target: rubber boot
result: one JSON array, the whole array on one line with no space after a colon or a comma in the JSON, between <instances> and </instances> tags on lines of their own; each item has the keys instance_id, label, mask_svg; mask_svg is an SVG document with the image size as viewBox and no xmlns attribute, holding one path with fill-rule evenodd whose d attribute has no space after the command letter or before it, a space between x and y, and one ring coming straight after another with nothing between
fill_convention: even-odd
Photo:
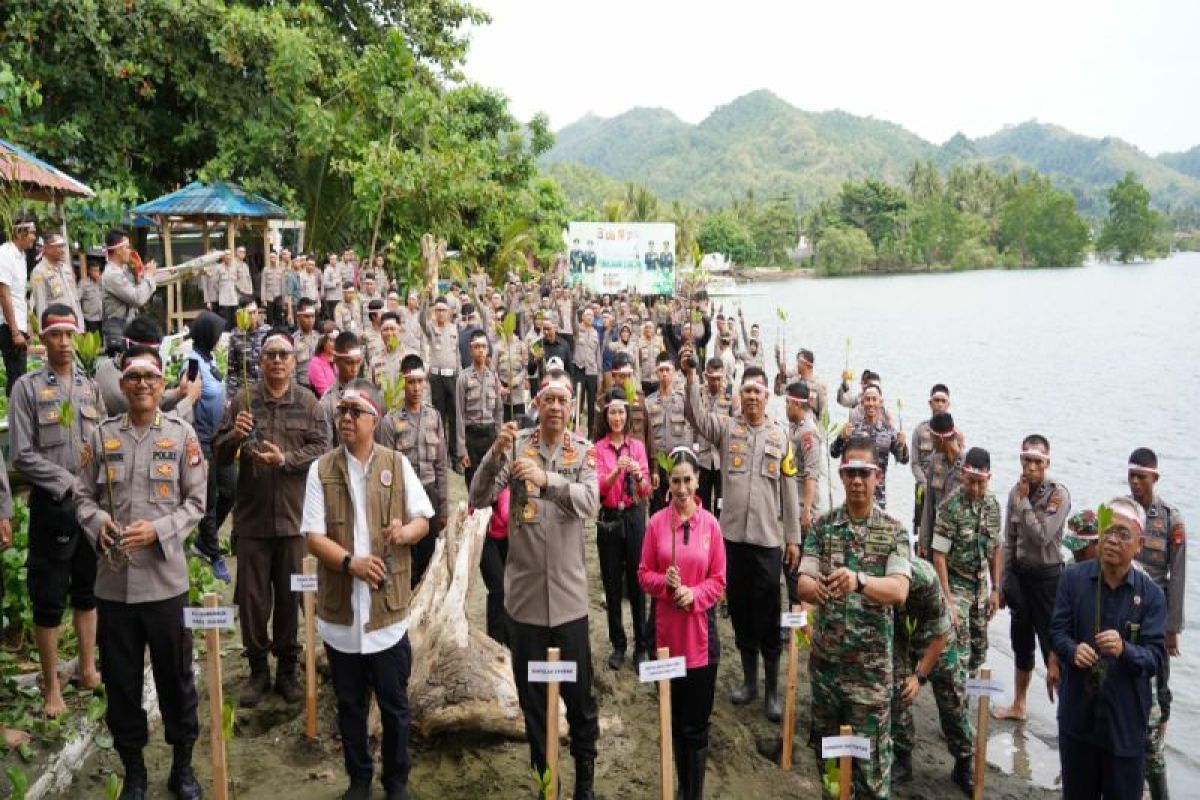
<instances>
[{"instance_id":1,"label":"rubber boot","mask_svg":"<svg viewBox=\"0 0 1200 800\"><path fill-rule=\"evenodd\" d=\"M782 706L778 690L778 678L779 656L764 656L764 678L765 682L764 693L764 708L767 719L773 722L779 722L782 717Z\"/></svg>"},{"instance_id":2,"label":"rubber boot","mask_svg":"<svg viewBox=\"0 0 1200 800\"><path fill-rule=\"evenodd\" d=\"M951 773L951 781L956 785L969 797L973 796L974 792L974 779L973 758L970 756L956 759L954 767ZM911 761L910 763L910 780L911 778Z\"/></svg>"},{"instance_id":3,"label":"rubber boot","mask_svg":"<svg viewBox=\"0 0 1200 800\"><path fill-rule=\"evenodd\" d=\"M685 800L703 800L705 775L708 752L708 746L693 749L689 756L689 769L691 774L690 785L691 793Z\"/></svg>"},{"instance_id":4,"label":"rubber boot","mask_svg":"<svg viewBox=\"0 0 1200 800\"><path fill-rule=\"evenodd\" d=\"M1155 775L1147 774L1147 783L1150 790L1151 800L1169 800L1169 793L1167 781L1165 774L1159 774Z\"/></svg>"},{"instance_id":5,"label":"rubber boot","mask_svg":"<svg viewBox=\"0 0 1200 800\"><path fill-rule=\"evenodd\" d=\"M891 773L892 783L900 785L907 784L911 782L913 778L911 752L894 751L894 758ZM955 770L953 774L957 774L957 764Z\"/></svg>"},{"instance_id":6,"label":"rubber boot","mask_svg":"<svg viewBox=\"0 0 1200 800\"><path fill-rule=\"evenodd\" d=\"M677 777L677 783L676 800L686 800L691 796L689 760L690 753L683 738L676 736L672 736Z\"/></svg>"},{"instance_id":7,"label":"rubber boot","mask_svg":"<svg viewBox=\"0 0 1200 800\"><path fill-rule=\"evenodd\" d=\"M595 800L594 785L594 758L575 758L575 786L572 800Z\"/></svg>"},{"instance_id":8,"label":"rubber boot","mask_svg":"<svg viewBox=\"0 0 1200 800\"><path fill-rule=\"evenodd\" d=\"M757 678L758 653L754 651L741 651L741 658L744 677L744 685L734 690L731 696L731 700L734 705L745 705L758 697Z\"/></svg>"},{"instance_id":9,"label":"rubber boot","mask_svg":"<svg viewBox=\"0 0 1200 800\"><path fill-rule=\"evenodd\" d=\"M271 688L271 679L269 667L265 662L252 664L250 676L246 680L239 694L239 706L243 708L255 708Z\"/></svg>"},{"instance_id":10,"label":"rubber boot","mask_svg":"<svg viewBox=\"0 0 1200 800\"><path fill-rule=\"evenodd\" d=\"M174 745L173 762L167 784L168 791L180 800L200 800L203 794L192 767L192 744L187 744Z\"/></svg>"},{"instance_id":11,"label":"rubber boot","mask_svg":"<svg viewBox=\"0 0 1200 800\"><path fill-rule=\"evenodd\" d=\"M123 788L118 800L145 800L147 791L148 779L141 749L135 750L121 750L119 753L124 769Z\"/></svg>"}]
</instances>

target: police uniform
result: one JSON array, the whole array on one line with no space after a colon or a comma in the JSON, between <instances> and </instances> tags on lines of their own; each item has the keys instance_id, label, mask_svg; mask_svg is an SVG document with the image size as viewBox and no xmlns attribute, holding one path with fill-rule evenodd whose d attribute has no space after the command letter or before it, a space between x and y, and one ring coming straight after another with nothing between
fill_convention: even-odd
<instances>
[{"instance_id":1,"label":"police uniform","mask_svg":"<svg viewBox=\"0 0 1200 800\"><path fill-rule=\"evenodd\" d=\"M652 447L647 449L648 458L655 459L657 453L669 454L677 447L691 447L697 438L684 413L684 397L678 377L673 383L671 392L665 396L659 390L649 395L645 400L652 440ZM654 514L667 504L669 476L655 461L650 467L659 475L659 485L650 498L650 515Z\"/></svg>"},{"instance_id":2,"label":"police uniform","mask_svg":"<svg viewBox=\"0 0 1200 800\"><path fill-rule=\"evenodd\" d=\"M835 458L840 458L850 439L861 437L870 439L873 445L874 461L879 470L875 493L875 501L882 508L886 508L886 480L889 453L899 464L906 464L910 458L907 443L901 443L896 432L888 419L882 415L873 423L869 423L861 416L856 422L853 415L848 423L852 430L850 438L835 437L831 445L831 455Z\"/></svg>"},{"instance_id":3,"label":"police uniform","mask_svg":"<svg viewBox=\"0 0 1200 800\"><path fill-rule=\"evenodd\" d=\"M423 328L421 320L423 313L422 308L411 309L406 305L396 310L401 320L401 340L406 350L424 357L424 342L422 332Z\"/></svg>"},{"instance_id":4,"label":"police uniform","mask_svg":"<svg viewBox=\"0 0 1200 800\"><path fill-rule=\"evenodd\" d=\"M355 300L348 301L342 300L337 303L334 309L333 318L335 325L339 331L349 331L359 334L363 332L364 326L364 315L360 303Z\"/></svg>"},{"instance_id":5,"label":"police uniform","mask_svg":"<svg viewBox=\"0 0 1200 800\"><path fill-rule=\"evenodd\" d=\"M856 762L853 772L855 798L889 798L892 757L890 707L893 679L894 608L877 603L860 593L851 592L822 606L815 620L809 668L812 684L812 715L810 741L820 764L821 738L838 735L840 725L851 725L855 735L871 739L870 759ZM873 577L903 576L910 579L912 572L908 534L903 525L876 505L865 520L854 520L844 504L826 515L805 536L800 572L817 581L841 567Z\"/></svg>"},{"instance_id":6,"label":"police uniform","mask_svg":"<svg viewBox=\"0 0 1200 800\"><path fill-rule=\"evenodd\" d=\"M316 351L316 347L319 342L321 334L315 329L306 334L297 329L293 335L295 368L295 375L297 382L306 387L311 389L311 383L308 376L308 367Z\"/></svg>"},{"instance_id":7,"label":"police uniform","mask_svg":"<svg viewBox=\"0 0 1200 800\"><path fill-rule=\"evenodd\" d=\"M1001 589L1010 611L1012 645L1016 668L1021 671L1032 671L1034 666L1034 642L1035 634L1045 662L1051 649L1050 627L1059 577L1063 568L1060 546L1063 528L1070 513L1071 503L1067 488L1048 477L1025 498L1019 499L1016 486L1009 493L1004 529L1004 572Z\"/></svg>"},{"instance_id":8,"label":"police uniform","mask_svg":"<svg viewBox=\"0 0 1200 800\"><path fill-rule=\"evenodd\" d=\"M152 297L156 288L156 280L153 274L144 274L137 282L128 268L110 261L103 270L101 284L103 292L102 303L104 319L117 318L127 321L136 316Z\"/></svg>"},{"instance_id":9,"label":"police uniform","mask_svg":"<svg viewBox=\"0 0 1200 800\"><path fill-rule=\"evenodd\" d=\"M812 413L814 420L819 421L826 412L828 407L827 396L827 388L825 384L811 377L807 378L802 377L799 372L794 369L787 369L777 373L774 383L774 393L778 396L784 396L788 384L797 381L802 381L808 385L810 391L809 398L809 408Z\"/></svg>"},{"instance_id":10,"label":"police uniform","mask_svg":"<svg viewBox=\"0 0 1200 800\"><path fill-rule=\"evenodd\" d=\"M32 485L29 496L29 552L27 562L27 584L35 625L45 628L56 628L61 624L68 591L73 609L83 611L95 609L96 554L84 538L76 518L76 501L71 492L80 466L80 454L102 416L103 407L95 386L77 366L66 379L48 367L21 376L14 386L9 409L11 465ZM70 402L76 417L69 428L62 426L60 403Z\"/></svg>"},{"instance_id":11,"label":"police uniform","mask_svg":"<svg viewBox=\"0 0 1200 800\"><path fill-rule=\"evenodd\" d=\"M268 265L263 268L260 280L261 292L260 297L263 307L268 313L268 320L272 326L282 326L286 321L286 316L284 304L285 284L285 269L283 265L277 262L274 266Z\"/></svg>"},{"instance_id":12,"label":"police uniform","mask_svg":"<svg viewBox=\"0 0 1200 800\"><path fill-rule=\"evenodd\" d=\"M383 346L372 358L370 363L371 379L376 385L381 387L388 383L394 382L402 376L401 364L407 353L402 342L397 341L395 349L389 350L386 340L381 340Z\"/></svg>"},{"instance_id":13,"label":"police uniform","mask_svg":"<svg viewBox=\"0 0 1200 800\"><path fill-rule=\"evenodd\" d=\"M584 402L583 408L590 411L594 408L598 390L601 363L600 340L598 333L592 325L576 332L574 336L573 363L576 370L575 380L582 383ZM594 417L589 415L587 426L589 433L595 428Z\"/></svg>"},{"instance_id":14,"label":"police uniform","mask_svg":"<svg viewBox=\"0 0 1200 800\"><path fill-rule=\"evenodd\" d=\"M254 288L251 274L248 263L240 259L234 258L234 263L236 275L236 289L239 295L239 300L242 298L252 298L254 293Z\"/></svg>"},{"instance_id":15,"label":"police uniform","mask_svg":"<svg viewBox=\"0 0 1200 800\"><path fill-rule=\"evenodd\" d=\"M701 467L698 484L698 492L702 505L714 515L719 515L722 493L721 468L721 455L707 439L697 435L693 445ZM700 393L700 403L701 413L705 415L719 414L725 416L733 416L735 412L735 403L732 388L723 386L715 395L706 388Z\"/></svg>"},{"instance_id":16,"label":"police uniform","mask_svg":"<svg viewBox=\"0 0 1200 800\"><path fill-rule=\"evenodd\" d=\"M811 510L813 523L824 510L821 486L823 455L822 441L811 415L806 413L801 422L789 425L789 436L796 459L797 475L797 492L801 510L803 509L804 485L809 479L817 483Z\"/></svg>"},{"instance_id":17,"label":"police uniform","mask_svg":"<svg viewBox=\"0 0 1200 800\"><path fill-rule=\"evenodd\" d=\"M657 387L656 360L659 354L664 349L661 338L654 334L648 339L640 335L635 339L631 339L635 346L636 357L634 363L636 367L636 371L642 386L642 390L648 395L654 392Z\"/></svg>"},{"instance_id":18,"label":"police uniform","mask_svg":"<svg viewBox=\"0 0 1200 800\"><path fill-rule=\"evenodd\" d=\"M960 451L957 457L951 460L946 453L935 447L932 452L925 455L925 464L922 470L924 479L919 521L918 536L919 552L931 557L930 547L937 514L940 510L941 504L961 483L961 471L965 455L962 449L960 439Z\"/></svg>"},{"instance_id":19,"label":"police uniform","mask_svg":"<svg viewBox=\"0 0 1200 800\"><path fill-rule=\"evenodd\" d=\"M342 398L345 388L345 384L335 378L335 381L318 400L318 416L323 428L323 432L326 440L327 450L340 445L340 439L337 428L336 415L336 409Z\"/></svg>"},{"instance_id":20,"label":"police uniform","mask_svg":"<svg viewBox=\"0 0 1200 800\"><path fill-rule=\"evenodd\" d=\"M988 643L987 634L989 599L990 564L996 550L1000 545L1001 519L999 505L995 495L989 492L979 501L971 501L960 487L950 494L939 507L931 541L932 552L945 555L948 582L957 610L958 625L953 646L959 650L959 659L972 674L986 662Z\"/></svg>"},{"instance_id":21,"label":"police uniform","mask_svg":"<svg viewBox=\"0 0 1200 800\"><path fill-rule=\"evenodd\" d=\"M43 258L34 268L29 277L29 287L31 294L31 307L38 320L50 304L62 304L71 308L77 320L84 320L78 297L74 274L70 264L64 261L54 265Z\"/></svg>"},{"instance_id":22,"label":"police uniform","mask_svg":"<svg viewBox=\"0 0 1200 800\"><path fill-rule=\"evenodd\" d=\"M459 370L458 329L452 320L441 327L423 315L421 322L426 338L429 357L427 361L429 396L434 407L438 410L447 426L448 435L455 438L448 438L448 453L452 462L456 462L458 455L456 444L456 410L455 406L456 378Z\"/></svg>"},{"instance_id":23,"label":"police uniform","mask_svg":"<svg viewBox=\"0 0 1200 800\"><path fill-rule=\"evenodd\" d=\"M100 283L96 282L85 276L78 284L78 294L80 309L85 327L88 332L100 332L103 319L103 303L102 292Z\"/></svg>"},{"instance_id":24,"label":"police uniform","mask_svg":"<svg viewBox=\"0 0 1200 800\"><path fill-rule=\"evenodd\" d=\"M403 453L416 472L434 510L434 515L429 524L429 533L413 548L412 581L413 589L419 583L433 555L438 535L443 528L448 517L447 448L446 435L440 415L434 407L423 402L416 412L405 407L387 414L376 428L376 442Z\"/></svg>"},{"instance_id":25,"label":"police uniform","mask_svg":"<svg viewBox=\"0 0 1200 800\"><path fill-rule=\"evenodd\" d=\"M126 414L104 420L90 436L82 454L75 489L78 520L93 547L99 547L100 528L106 520L123 527L136 520L152 521L158 541L125 557L115 545L99 557L95 591L98 603L98 641L107 702L106 721L116 749L128 766L133 758L140 764L141 752L148 740L147 716L142 706L145 651L148 647L167 743L190 749L198 734L197 701L192 668L192 634L183 624L189 586L185 541L205 512L207 469L198 440L191 426L169 413L157 412L149 425L140 431Z\"/></svg>"},{"instance_id":26,"label":"police uniform","mask_svg":"<svg viewBox=\"0 0 1200 800\"><path fill-rule=\"evenodd\" d=\"M527 369L528 355L526 344L514 335L510 340L500 336L493 347L492 366L500 381L502 389L501 393L504 419L508 421L515 415L524 414L529 400L529 381ZM508 389L508 397L504 397L504 389Z\"/></svg>"},{"instance_id":27,"label":"police uniform","mask_svg":"<svg viewBox=\"0 0 1200 800\"><path fill-rule=\"evenodd\" d=\"M500 384L496 374L488 365L478 369L472 364L458 373L455 390L456 452L467 455L471 463L465 470L465 482L469 486L478 466L496 438L503 416L500 400Z\"/></svg>"},{"instance_id":28,"label":"police uniform","mask_svg":"<svg viewBox=\"0 0 1200 800\"><path fill-rule=\"evenodd\" d=\"M562 660L577 663L577 681L560 685L570 727L570 750L577 763L577 781L580 761L590 769L594 762L599 731L598 712L592 686L593 677L587 618L589 598L586 564L584 521L596 514L600 502L593 444L566 430L558 441L543 441L540 428L518 432L514 449L517 458L530 458L546 472L547 486L540 488L528 481L513 488L509 521L509 549L504 584L514 676L530 745L531 763L540 775L545 771L546 685L528 682L528 661L545 659L547 647L560 647ZM481 464L470 488L470 504L477 508L489 507L510 480L511 454L492 448Z\"/></svg>"}]
</instances>

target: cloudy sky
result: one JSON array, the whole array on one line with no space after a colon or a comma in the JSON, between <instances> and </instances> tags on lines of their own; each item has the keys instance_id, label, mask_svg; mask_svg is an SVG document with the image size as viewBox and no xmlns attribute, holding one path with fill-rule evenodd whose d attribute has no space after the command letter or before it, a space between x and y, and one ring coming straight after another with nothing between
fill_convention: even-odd
<instances>
[{"instance_id":1,"label":"cloudy sky","mask_svg":"<svg viewBox=\"0 0 1200 800\"><path fill-rule=\"evenodd\" d=\"M467 75L506 93L521 119L543 110L557 130L586 113L613 116L635 106L666 107L688 122L698 122L716 107L757 88L767 88L800 108L816 111L836 108L893 121L936 143L960 130L973 138L1028 119L1054 123L1089 136L1120 136L1154 155L1200 145L1200 0L1008 0L999 3L976 0L739 0L719 3L703 0L473 0L493 16L492 24L473 31Z\"/></svg>"}]
</instances>

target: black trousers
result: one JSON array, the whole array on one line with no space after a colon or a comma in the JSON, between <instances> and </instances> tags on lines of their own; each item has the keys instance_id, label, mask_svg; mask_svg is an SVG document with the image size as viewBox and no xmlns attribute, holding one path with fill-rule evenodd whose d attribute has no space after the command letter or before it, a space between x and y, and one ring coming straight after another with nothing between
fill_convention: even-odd
<instances>
[{"instance_id":1,"label":"black trousers","mask_svg":"<svg viewBox=\"0 0 1200 800\"><path fill-rule=\"evenodd\" d=\"M650 467L652 473L658 476L658 487L652 491L649 500L649 513L651 516L660 510L666 507L668 503L669 481L669 474L656 464L658 463L651 462Z\"/></svg>"},{"instance_id":2,"label":"black trousers","mask_svg":"<svg viewBox=\"0 0 1200 800\"><path fill-rule=\"evenodd\" d=\"M297 664L300 648L297 638L299 610L298 596L291 591L290 576L302 571L302 561L306 552L304 536L260 538L243 535L238 537L236 546L237 564L235 594L244 649L253 671L266 670L268 652L273 653L279 661L280 671L294 670Z\"/></svg>"},{"instance_id":3,"label":"black trousers","mask_svg":"<svg viewBox=\"0 0 1200 800\"><path fill-rule=\"evenodd\" d=\"M221 555L219 531L232 509L235 496L237 468L235 463L221 465L214 459L211 445L202 445L203 452L208 465L206 510L198 525L195 546L200 553L211 560Z\"/></svg>"},{"instance_id":4,"label":"black trousers","mask_svg":"<svg viewBox=\"0 0 1200 800\"><path fill-rule=\"evenodd\" d=\"M630 601L635 650L649 651L645 598L637 579L637 571L640 561L646 522L644 508L640 504L620 511L602 508L597 523L597 549L606 604L606 612L610 643L615 651L626 651L627 639L623 625L622 602L623 591Z\"/></svg>"},{"instance_id":5,"label":"black trousers","mask_svg":"<svg viewBox=\"0 0 1200 800\"><path fill-rule=\"evenodd\" d=\"M1132 757L1118 757L1107 751L1064 734L1059 736L1059 748L1062 777L1062 789L1064 800L1140 800L1143 796L1143 775L1144 749Z\"/></svg>"},{"instance_id":6,"label":"black trousers","mask_svg":"<svg viewBox=\"0 0 1200 800\"><path fill-rule=\"evenodd\" d=\"M323 320L333 320L336 307L339 300L334 299L332 300L326 300L322 301Z\"/></svg>"},{"instance_id":7,"label":"black trousers","mask_svg":"<svg viewBox=\"0 0 1200 800\"><path fill-rule=\"evenodd\" d=\"M225 331L231 331L236 330L236 317L237 305L218 305L217 310L218 315L221 316L225 323Z\"/></svg>"},{"instance_id":8,"label":"black trousers","mask_svg":"<svg viewBox=\"0 0 1200 800\"><path fill-rule=\"evenodd\" d=\"M78 524L74 500L69 497L56 501L48 492L34 486L29 492L29 550L27 558L27 587L32 606L34 625L45 628L56 628L61 625L68 595L71 600L71 608L78 611L88 611L96 608L94 587L97 571L97 556Z\"/></svg>"},{"instance_id":9,"label":"black trousers","mask_svg":"<svg viewBox=\"0 0 1200 800\"><path fill-rule=\"evenodd\" d=\"M431 372L429 376L430 396L431 403L440 413L444 424L447 428L447 447L449 459L452 465L457 464L458 459L456 437L455 377L435 374Z\"/></svg>"},{"instance_id":10,"label":"black trousers","mask_svg":"<svg viewBox=\"0 0 1200 800\"><path fill-rule=\"evenodd\" d=\"M1035 663L1034 656L1035 636L1041 652L1043 663L1047 663L1051 645L1050 629L1059 578L1062 569L1061 565L1032 568L1013 563L1005 576L1004 595L1010 611L1010 635L1016 669L1023 671L1032 671Z\"/></svg>"},{"instance_id":11,"label":"black trousers","mask_svg":"<svg viewBox=\"0 0 1200 800\"><path fill-rule=\"evenodd\" d=\"M653 380L649 381L640 381L643 393L647 397L657 391L659 387L657 380Z\"/></svg>"},{"instance_id":12,"label":"black trousers","mask_svg":"<svg viewBox=\"0 0 1200 800\"><path fill-rule=\"evenodd\" d=\"M435 511L435 516L429 520L429 531L411 550L411 566L410 587L415 591L426 571L435 551L437 540L446 523L445 518L439 513L442 506L440 496L432 484L424 487Z\"/></svg>"},{"instance_id":13,"label":"black trousers","mask_svg":"<svg viewBox=\"0 0 1200 800\"><path fill-rule=\"evenodd\" d=\"M192 632L184 627L183 612L187 599L186 593L173 598L145 603L125 603L98 599L98 642L107 703L106 721L118 752L136 752L144 748L148 740L147 716L142 706L145 650L149 649L151 666L164 726L165 740L172 745L193 744L198 736L197 700L192 668Z\"/></svg>"},{"instance_id":14,"label":"black trousers","mask_svg":"<svg viewBox=\"0 0 1200 800\"><path fill-rule=\"evenodd\" d=\"M507 629L508 617L504 607L504 574L508 551L508 540L485 537L480 558L480 571L487 591L486 612L487 635L504 646L508 644Z\"/></svg>"},{"instance_id":15,"label":"black trousers","mask_svg":"<svg viewBox=\"0 0 1200 800\"><path fill-rule=\"evenodd\" d=\"M765 547L725 540L727 560L727 600L737 649L746 654L759 652L766 658L778 658L781 652L779 629L781 606L779 589L782 569L782 549L777 547Z\"/></svg>"},{"instance_id":16,"label":"black trousers","mask_svg":"<svg viewBox=\"0 0 1200 800\"><path fill-rule=\"evenodd\" d=\"M671 724L673 738L694 749L700 749L708 746L711 714L713 708L718 662L710 662L707 666L688 669L684 677L672 679L671 684L672 715Z\"/></svg>"},{"instance_id":17,"label":"black trousers","mask_svg":"<svg viewBox=\"0 0 1200 800\"><path fill-rule=\"evenodd\" d=\"M719 506L722 495L721 473L719 469L713 469L701 468L698 483L698 491L701 502L704 508L714 515L718 515L720 510Z\"/></svg>"},{"instance_id":18,"label":"black trousers","mask_svg":"<svg viewBox=\"0 0 1200 800\"><path fill-rule=\"evenodd\" d=\"M587 375L583 370L576 368L576 382L581 384L584 397L584 409L583 413L586 420L589 437L594 436L596 428L595 413L596 400L598 389L598 375Z\"/></svg>"},{"instance_id":19,"label":"black trousers","mask_svg":"<svg viewBox=\"0 0 1200 800\"><path fill-rule=\"evenodd\" d=\"M2 354L6 372L6 383L5 390L6 396L11 397L12 388L15 384L18 378L25 374L27 365L27 348L17 349L13 342L12 331L8 324L0 324L0 354Z\"/></svg>"},{"instance_id":20,"label":"black trousers","mask_svg":"<svg viewBox=\"0 0 1200 800\"><path fill-rule=\"evenodd\" d=\"M286 315L286 309L284 301L282 297L273 299L267 306L266 309L269 321L272 326L281 327L287 324Z\"/></svg>"},{"instance_id":21,"label":"black trousers","mask_svg":"<svg viewBox=\"0 0 1200 800\"><path fill-rule=\"evenodd\" d=\"M599 734L598 710L593 690L593 673L588 630L588 617L584 617L555 627L525 624L509 619L509 638L515 681L530 746L530 762L540 776L546 769L546 731L547 689L545 683L529 683L528 678L528 662L545 660L548 647L560 647L562 661L572 661L577 663L577 682L560 684L561 695L566 705L570 737L570 751L574 758L595 759L597 752L596 744Z\"/></svg>"},{"instance_id":22,"label":"black trousers","mask_svg":"<svg viewBox=\"0 0 1200 800\"><path fill-rule=\"evenodd\" d=\"M399 642L386 650L371 654L344 653L326 645L337 704L338 726L342 744L345 768L352 784L370 785L373 777L373 764L368 739L368 712L369 690L373 690L379 707L383 731L380 752L383 787L390 792L407 785L411 762L407 751L411 717L408 696L408 684L411 671L412 653L407 633Z\"/></svg>"},{"instance_id":23,"label":"black trousers","mask_svg":"<svg viewBox=\"0 0 1200 800\"><path fill-rule=\"evenodd\" d=\"M466 454L470 460L470 465L464 471L465 484L469 490L475 471L494 442L497 436L498 430L495 424L472 424L466 425L465 436Z\"/></svg>"},{"instance_id":24,"label":"black trousers","mask_svg":"<svg viewBox=\"0 0 1200 800\"><path fill-rule=\"evenodd\" d=\"M522 403L504 404L503 417L505 422L511 421L525 414L526 410L526 404Z\"/></svg>"}]
</instances>

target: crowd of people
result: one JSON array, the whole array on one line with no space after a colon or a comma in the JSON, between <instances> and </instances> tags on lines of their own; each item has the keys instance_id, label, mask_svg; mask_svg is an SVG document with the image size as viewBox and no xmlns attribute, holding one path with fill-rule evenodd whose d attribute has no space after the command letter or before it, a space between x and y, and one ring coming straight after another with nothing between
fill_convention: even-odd
<instances>
[{"instance_id":1,"label":"crowd of people","mask_svg":"<svg viewBox=\"0 0 1200 800\"><path fill-rule=\"evenodd\" d=\"M870 757L854 764L854 796L882 798L914 775L912 703L930 683L959 790L974 789L973 737L965 683L986 661L988 621L1007 606L1016 668L1013 702L995 715L1022 721L1039 651L1057 703L1064 795L1069 798L1167 796L1163 742L1170 713L1169 657L1179 653L1185 581L1184 520L1156 491L1160 465L1150 448L1134 449L1126 469L1130 494L1075 516L1067 486L1049 474L1051 443L1040 433L1025 437L1018 454L1022 475L1002 504L990 487L992 455L955 428L947 385L931 386L930 417L906 437L887 412L879 373L842 374L834 396L849 420L831 434L816 423L830 407L811 348L767 361L759 326L715 311L702 291L687 297L596 296L567 283L565 268L494 286L483 273L440 287L396 287L381 263L359 264L353 250L318 258L271 251L256 283L240 247L203 275L204 309L189 326L190 350L176 386L165 385L161 326L143 310L155 292L155 263L142 264L123 230L108 234L104 270L76 280L53 233L41 237L38 264L28 273L26 252L39 240L35 224L22 218L0 253L0 344L8 374L12 465L30 487L29 579L46 715L64 711L57 661L58 630L69 602L79 644L78 681L108 693L107 722L123 764L125 800L148 794L141 664L148 648L167 740L175 750L167 787L179 798L201 797L190 756L198 731L190 633L184 626L189 552L206 560L219 580L234 581L225 556L236 559L235 599L249 673L237 701L251 709L271 693L298 704L298 604L289 582L307 552L319 559L317 628L328 655L348 779L347 800L369 797L374 768L367 737L368 692L378 700L383 730L380 759L387 798L405 798L410 768L408 610L447 519L452 482L462 481L472 509L492 509L479 569L487 590L487 634L509 649L534 769L546 771L546 685L528 682L528 666L554 647L577 666L577 681L563 685L577 799L594 798L600 730L589 635L586 523L594 519L609 642L608 669L623 670L630 650L624 616L629 602L634 670L660 646L686 658L687 675L674 681L672 721L679 798L702 798L719 659L718 609L730 617L742 679L728 700L779 721L783 598L811 613L809 742L819 763L821 740L846 725L871 741ZM888 513L885 477L892 462L911 465L918 491L912 528ZM76 333L102 330L107 354L93 377L75 363ZM36 319L45 366L26 374L30 316ZM0 486L0 548L11 543L11 491ZM846 499L831 509L823 501L831 456ZM223 371L215 354L227 331L229 356ZM767 410L773 396L783 397L782 418ZM231 514L230 542L219 534Z\"/></svg>"}]
</instances>

